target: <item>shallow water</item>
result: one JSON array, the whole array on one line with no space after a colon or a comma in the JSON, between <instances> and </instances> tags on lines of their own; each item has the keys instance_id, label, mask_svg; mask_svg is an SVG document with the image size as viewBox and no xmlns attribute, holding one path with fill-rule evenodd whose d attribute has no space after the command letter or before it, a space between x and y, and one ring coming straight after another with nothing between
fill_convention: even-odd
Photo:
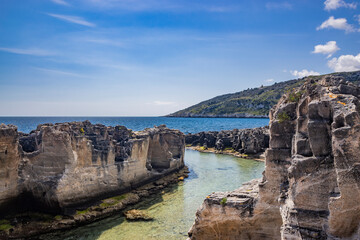
<instances>
[{"instance_id":1,"label":"shallow water","mask_svg":"<svg viewBox=\"0 0 360 240\"><path fill-rule=\"evenodd\" d=\"M47 123L54 123L89 120L93 124L99 123L109 126L123 125L132 130L137 131L163 124L172 129L178 129L185 133L195 133L203 131L213 131L230 130L236 128L240 129L247 128L253 128L268 125L270 119L248 118L178 118L156 117L0 117L0 123L17 125L19 131L27 133L36 129L37 125Z\"/></svg>"},{"instance_id":2,"label":"shallow water","mask_svg":"<svg viewBox=\"0 0 360 240\"><path fill-rule=\"evenodd\" d=\"M185 181L176 186L165 189L164 193L153 196L141 203L133 207L134 208L147 210L149 214L155 218L155 221L145 222L129 222L122 217L121 214L86 226L74 229L65 233L48 235L42 237L42 239L62 239L73 240L77 239L122 240L155 239L159 240L186 239L187 233L195 218L195 213L207 195L215 191L228 191L233 190L241 186L241 184L255 178L260 178L264 168L264 163L252 160L236 158L232 156L208 153L202 153L191 150L186 150L185 161L191 172Z\"/></svg>"}]
</instances>

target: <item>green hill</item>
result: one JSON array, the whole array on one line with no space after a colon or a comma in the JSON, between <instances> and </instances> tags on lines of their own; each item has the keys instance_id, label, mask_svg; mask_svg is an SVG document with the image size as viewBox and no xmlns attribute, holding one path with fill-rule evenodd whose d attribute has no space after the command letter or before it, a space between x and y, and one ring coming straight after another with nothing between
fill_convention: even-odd
<instances>
[{"instance_id":1,"label":"green hill","mask_svg":"<svg viewBox=\"0 0 360 240\"><path fill-rule=\"evenodd\" d=\"M264 86L257 88L248 89L243 91L219 96L215 97L174 113L167 115L169 117L267 117L269 111L278 101L283 94L290 90L299 86L304 83L305 78L300 79L290 80L287 81L276 83L270 86ZM328 75L343 76L346 80L360 84L360 71L354 72L346 72L327 74ZM322 75L320 76L309 76L312 78L320 78L326 75Z\"/></svg>"}]
</instances>

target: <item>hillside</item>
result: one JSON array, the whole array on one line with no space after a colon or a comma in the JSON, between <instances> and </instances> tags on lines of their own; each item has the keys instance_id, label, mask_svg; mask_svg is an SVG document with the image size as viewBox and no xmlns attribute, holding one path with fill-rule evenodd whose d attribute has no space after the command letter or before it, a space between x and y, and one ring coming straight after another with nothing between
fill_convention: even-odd
<instances>
[{"instance_id":1,"label":"hillside","mask_svg":"<svg viewBox=\"0 0 360 240\"><path fill-rule=\"evenodd\" d=\"M304 83L305 78L300 79L290 80L287 81L276 83L270 86L261 86L263 87L249 89L235 93L227 94L215 97L174 113L167 115L167 117L243 117L267 117L269 111L278 101L283 94L290 90L299 86ZM326 75L341 76L347 80L359 84L360 80L360 71L356 71L354 72L346 72L327 74ZM322 78L325 74L320 76L311 76L311 78Z\"/></svg>"}]
</instances>

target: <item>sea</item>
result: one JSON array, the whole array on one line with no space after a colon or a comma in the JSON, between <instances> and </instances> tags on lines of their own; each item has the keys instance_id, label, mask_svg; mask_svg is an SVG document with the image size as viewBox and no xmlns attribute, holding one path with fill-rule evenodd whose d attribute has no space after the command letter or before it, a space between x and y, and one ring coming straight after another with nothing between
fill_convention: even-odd
<instances>
[{"instance_id":1,"label":"sea","mask_svg":"<svg viewBox=\"0 0 360 240\"><path fill-rule=\"evenodd\" d=\"M88 120L93 124L102 124L108 126L114 126L121 125L133 130L138 131L160 125L165 124L168 128L177 129L186 134L191 133L195 133L203 131L216 131L238 129L252 128L265 126L269 124L269 119L263 118L196 118L150 117L70 117L0 117L0 123L12 124L18 127L18 131L28 133L35 129L39 124L50 123L57 123Z\"/></svg>"}]
</instances>

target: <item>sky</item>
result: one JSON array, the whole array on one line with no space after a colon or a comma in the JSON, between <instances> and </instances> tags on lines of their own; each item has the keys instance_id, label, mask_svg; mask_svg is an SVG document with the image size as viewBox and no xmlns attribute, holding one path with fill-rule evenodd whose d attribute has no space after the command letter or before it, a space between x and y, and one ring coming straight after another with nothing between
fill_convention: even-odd
<instances>
[{"instance_id":1,"label":"sky","mask_svg":"<svg viewBox=\"0 0 360 240\"><path fill-rule=\"evenodd\" d=\"M162 116L216 96L311 75L324 74L332 72L360 70L360 1L342 0L277 0L123 0L0 0L0 116Z\"/></svg>"}]
</instances>

